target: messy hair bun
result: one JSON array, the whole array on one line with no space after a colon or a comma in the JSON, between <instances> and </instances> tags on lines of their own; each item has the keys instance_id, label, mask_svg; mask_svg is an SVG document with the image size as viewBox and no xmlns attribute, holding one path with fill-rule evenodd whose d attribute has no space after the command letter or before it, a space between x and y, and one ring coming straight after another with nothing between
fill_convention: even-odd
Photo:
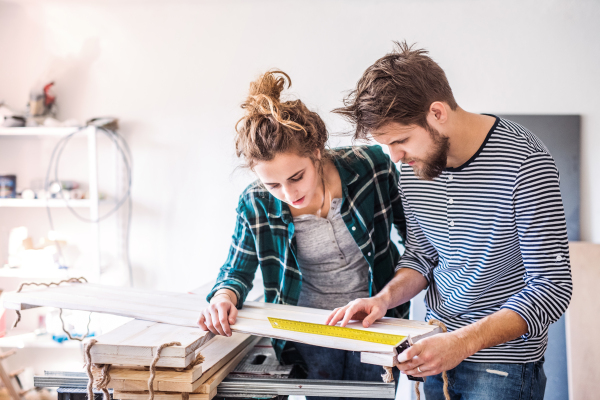
<instances>
[{"instance_id":1,"label":"messy hair bun","mask_svg":"<svg viewBox=\"0 0 600 400\"><path fill-rule=\"evenodd\" d=\"M284 89L291 86L291 79L286 73L276 70L267 72L258 79L251 83L248 97L241 106L245 113L236 125L235 147L237 156L243 158L247 167L252 168L260 161L271 161L277 154L293 151L316 160L315 155L317 149L325 156L325 145L329 136L324 123L317 113L311 111L299 100L281 102L281 94Z\"/></svg>"}]
</instances>

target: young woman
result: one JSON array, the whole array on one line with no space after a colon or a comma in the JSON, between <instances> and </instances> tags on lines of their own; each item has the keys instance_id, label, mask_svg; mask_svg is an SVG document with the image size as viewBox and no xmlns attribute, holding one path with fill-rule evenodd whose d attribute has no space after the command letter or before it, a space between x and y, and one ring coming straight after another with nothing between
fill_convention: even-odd
<instances>
[{"instance_id":1,"label":"young woman","mask_svg":"<svg viewBox=\"0 0 600 400\"><path fill-rule=\"evenodd\" d=\"M278 70L267 73L251 84L249 96L242 105L246 115L236 125L236 153L259 178L240 195L237 211L237 222L229 255L208 298L210 306L203 311L198 322L201 328L222 335L231 336L230 324L235 323L238 308L242 307L259 265L262 271L266 302L329 309L343 306L353 299L373 296L393 278L400 254L390 237L392 224L396 225L401 237L405 237L405 223L398 186L399 172L388 156L377 146L346 147L329 150L326 146L328 135L324 123L317 113L311 111L299 100L280 102L280 95L286 84L291 85L290 76ZM278 358L284 349L295 346L307 365L309 379L380 381L382 372L381 367L360 363L360 354L302 344L273 340ZM389 311L388 316L408 317L408 304Z\"/></svg>"}]
</instances>

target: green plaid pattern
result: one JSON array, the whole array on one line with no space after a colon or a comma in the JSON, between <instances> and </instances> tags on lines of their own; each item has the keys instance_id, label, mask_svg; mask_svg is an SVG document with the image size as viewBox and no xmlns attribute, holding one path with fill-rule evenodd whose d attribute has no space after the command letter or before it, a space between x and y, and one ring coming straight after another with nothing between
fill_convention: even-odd
<instances>
[{"instance_id":1,"label":"green plaid pattern","mask_svg":"<svg viewBox=\"0 0 600 400\"><path fill-rule=\"evenodd\" d=\"M297 305L302 283L302 276L297 261L293 219L288 205L273 197L257 180L241 194L237 210L237 222L227 260L220 270L216 284L208 296L209 301L217 290L226 288L235 292L238 298L237 308L241 308L252 285L256 269L261 266L266 302L290 305ZM371 296L375 295L393 278L400 256L397 246L393 244L390 236L392 224L396 226L401 239L398 244L402 247L406 233L406 224L398 186L400 175L395 165L379 146L337 147L333 152L334 161L341 178L343 193L341 212L342 218L370 266L369 286ZM388 316L408 318L409 302L388 311ZM274 347L279 356L286 342L274 339Z\"/></svg>"}]
</instances>

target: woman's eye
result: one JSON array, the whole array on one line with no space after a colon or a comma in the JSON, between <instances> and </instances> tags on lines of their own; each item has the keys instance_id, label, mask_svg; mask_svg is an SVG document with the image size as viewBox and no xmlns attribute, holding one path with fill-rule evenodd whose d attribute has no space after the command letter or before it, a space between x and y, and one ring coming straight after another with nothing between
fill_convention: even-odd
<instances>
[{"instance_id":1,"label":"woman's eye","mask_svg":"<svg viewBox=\"0 0 600 400\"><path fill-rule=\"evenodd\" d=\"M292 178L291 181L296 182L300 181L303 177L303 175L300 176L296 178Z\"/></svg>"}]
</instances>

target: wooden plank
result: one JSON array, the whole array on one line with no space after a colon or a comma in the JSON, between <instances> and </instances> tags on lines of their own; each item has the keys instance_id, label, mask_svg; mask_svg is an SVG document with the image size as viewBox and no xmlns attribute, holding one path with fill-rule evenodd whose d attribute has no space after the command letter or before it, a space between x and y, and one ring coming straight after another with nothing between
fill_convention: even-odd
<instances>
[{"instance_id":1,"label":"wooden plank","mask_svg":"<svg viewBox=\"0 0 600 400\"><path fill-rule=\"evenodd\" d=\"M197 328L177 326L140 320L134 320L106 334L96 338L97 342L91 349L92 362L99 364L118 364L150 366L156 354L157 347L164 343L175 342L180 342L182 346L171 346L163 349L157 366L183 368L188 366L195 358L195 351L215 335Z\"/></svg>"},{"instance_id":2,"label":"wooden plank","mask_svg":"<svg viewBox=\"0 0 600 400\"><path fill-rule=\"evenodd\" d=\"M157 370L156 372L153 386L155 390L169 392L193 392L223 366L238 354L248 352L254 345L258 338L243 334L234 333L231 337L218 336L201 347L197 351L205 357L205 362L189 370L180 371L170 370ZM122 391L136 391L148 389L149 371L113 366L110 370L111 379L108 385L109 388ZM198 375L198 371L203 372Z\"/></svg>"},{"instance_id":3,"label":"wooden plank","mask_svg":"<svg viewBox=\"0 0 600 400\"><path fill-rule=\"evenodd\" d=\"M194 400L209 400L215 397L217 393L216 389L209 394L199 394L193 393L189 394L189 398L187 393L176 393L154 392L154 400L187 400L185 399ZM138 391L134 392L120 391L113 391L113 399L117 400L147 400L149 397L149 391Z\"/></svg>"},{"instance_id":4,"label":"wooden plank","mask_svg":"<svg viewBox=\"0 0 600 400\"><path fill-rule=\"evenodd\" d=\"M218 385L224 380L231 371L233 371L242 360L254 347L260 340L260 338L253 338L250 344L246 348L241 351L208 379L193 392L196 393L211 393L216 390Z\"/></svg>"},{"instance_id":5,"label":"wooden plank","mask_svg":"<svg viewBox=\"0 0 600 400\"><path fill-rule=\"evenodd\" d=\"M361 363L364 363L389 367L394 367L394 358L396 357L395 353L377 353L361 352Z\"/></svg>"},{"instance_id":6,"label":"wooden plank","mask_svg":"<svg viewBox=\"0 0 600 400\"><path fill-rule=\"evenodd\" d=\"M59 287L26 290L19 293L5 293L7 300L12 304L31 304L108 313L141 319L177 325L195 327L199 315L205 304L203 297L195 294L146 291L138 289L116 288L93 284L72 284ZM296 341L319 346L345 350L384 353L393 352L394 346L309 334L286 331L272 328L267 319L268 316L323 324L328 311L299 307L261 303L247 302L239 312L237 321L232 327L233 331L255 335ZM385 318L376 322L368 329L363 328L361 321L353 321L348 326L352 328L401 335L410 335L415 338L439 332L440 329L422 322Z\"/></svg>"},{"instance_id":7,"label":"wooden plank","mask_svg":"<svg viewBox=\"0 0 600 400\"><path fill-rule=\"evenodd\" d=\"M571 270L574 290L570 304L566 314L566 329L567 355L570 399L590 399L597 398L600 391L600 366L597 361L600 357L600 344L593 333L600 330L600 323L597 317L600 313L600 298L598 292L600 285L600 245L596 244L580 242L570 242L570 251Z\"/></svg>"}]
</instances>

